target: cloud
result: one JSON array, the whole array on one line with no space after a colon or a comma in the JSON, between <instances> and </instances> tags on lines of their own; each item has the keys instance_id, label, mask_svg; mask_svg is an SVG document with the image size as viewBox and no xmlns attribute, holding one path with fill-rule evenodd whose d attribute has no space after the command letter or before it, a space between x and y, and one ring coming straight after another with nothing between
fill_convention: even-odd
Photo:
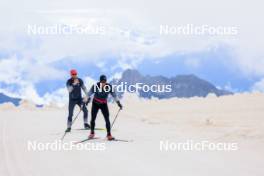
<instances>
[{"instance_id":1,"label":"cloud","mask_svg":"<svg viewBox=\"0 0 264 176\"><path fill-rule=\"evenodd\" d=\"M200 59L198 58L188 58L184 61L185 65L186 65L190 67L191 68L199 68L201 66Z\"/></svg>"},{"instance_id":2,"label":"cloud","mask_svg":"<svg viewBox=\"0 0 264 176\"><path fill-rule=\"evenodd\" d=\"M40 81L47 80L52 80L61 79L65 78L65 71L54 68L48 64L43 63L37 59L27 58L23 56L18 57L17 55L13 55L8 58L1 59L0 62L0 81L7 84L13 84L11 83L20 84L24 84L25 82L36 83Z\"/></svg>"},{"instance_id":3,"label":"cloud","mask_svg":"<svg viewBox=\"0 0 264 176\"><path fill-rule=\"evenodd\" d=\"M54 68L48 64L42 63L35 59L30 58L26 58L22 55L18 56L16 55L12 55L9 57L0 59L0 85L5 85L1 87L1 91L9 95L26 99L31 100L35 103L39 104L43 104L44 102L43 98L39 96L39 95L36 89L35 84L43 81L52 80L59 80L65 78L65 71Z\"/></svg>"},{"instance_id":4,"label":"cloud","mask_svg":"<svg viewBox=\"0 0 264 176\"><path fill-rule=\"evenodd\" d=\"M68 102L68 92L66 88L59 88L61 89L54 90L54 91L50 93L46 93L43 97L42 99L44 104L49 105L56 105L61 107L66 105L65 104Z\"/></svg>"},{"instance_id":5,"label":"cloud","mask_svg":"<svg viewBox=\"0 0 264 176\"><path fill-rule=\"evenodd\" d=\"M220 3L213 4L208 0L202 1L198 3L194 1L176 3L178 2L170 1L165 2L161 1L149 2L147 10L143 12L139 10L143 3L137 0L129 5L125 4L120 0L115 3L110 3L106 1L101 1L97 3L80 1L69 3L71 2L60 4L49 2L55 6L50 7L48 1L40 1L40 6L31 1L28 5L31 10L27 10L11 6L16 14L12 14L6 9L11 8L8 4L3 5L2 16L7 18L1 20L6 24L3 29L8 29L10 23L19 35L24 35L30 38L34 38L34 36L27 36L25 31L28 24L78 24L95 26L101 25L107 28L107 35L103 36L36 36L37 40L41 43L41 47L30 54L49 60L62 58L68 56L86 55L90 59L100 59L100 54L105 53L114 53L118 55L120 52L127 53L128 56L136 53L137 55L153 57L162 57L169 54L179 52L191 52L205 49L216 43L223 42L233 47L238 57L242 57L249 62L253 58L247 56L256 55L256 59L264 55L262 51L263 41L259 40L264 27L263 22L255 22L251 20L257 18L262 12L258 3L241 3L239 9L234 1L223 1L229 4L228 8ZM195 24L237 26L239 30L239 35L232 37L221 36L217 37L201 36L187 36L171 35L167 36L159 35L159 28L160 24L176 25ZM20 20L16 23L11 22L12 16L19 16ZM250 11L249 15L244 13L245 10ZM248 43L254 44L249 46ZM17 1L16 4L21 3ZM250 4L251 9L248 8Z\"/></svg>"},{"instance_id":6,"label":"cloud","mask_svg":"<svg viewBox=\"0 0 264 176\"><path fill-rule=\"evenodd\" d=\"M88 76L84 78L84 82L88 90L89 90L90 87L97 82L97 81Z\"/></svg>"},{"instance_id":7,"label":"cloud","mask_svg":"<svg viewBox=\"0 0 264 176\"><path fill-rule=\"evenodd\" d=\"M62 3L49 0L43 0L36 2L32 0L28 0L26 4L22 1L15 0L8 2L0 1L0 19L1 23L0 34L0 84L3 83L17 86L20 97L24 94L40 102L36 88L36 84L44 80L64 80L69 68L62 64L66 68L58 68L57 64L64 63L74 64L79 63L86 64L92 62L103 72L109 71L107 60L116 59L115 65L110 65L110 69L120 73L122 69L138 67L142 61L148 58L155 60L175 55L214 50L214 46L223 45L231 51L232 61L226 61L230 67L234 67L237 73L249 77L264 77L264 54L263 48L264 42L261 38L264 28L264 22L256 19L263 15L262 4L256 1L240 2L238 7L236 1L230 1L212 2L208 0L196 1L154 1L147 0L143 2L138 0L131 2L119 0L112 2L104 0L95 1L66 1ZM159 35L159 28L162 24L171 26L191 24L200 25L205 24L215 26L221 25L226 26L237 26L239 34L235 36L194 36L172 35ZM26 34L28 24L46 25L61 24L72 24L96 26L103 26L107 31L106 35L56 35L50 36L42 35L34 36ZM200 59L190 58L182 62L195 70L202 67ZM54 96L62 96L62 89L57 89ZM31 91L33 95L28 95L27 88ZM47 93L46 98L52 95Z\"/></svg>"},{"instance_id":8,"label":"cloud","mask_svg":"<svg viewBox=\"0 0 264 176\"><path fill-rule=\"evenodd\" d=\"M264 92L264 78L254 84L251 89L253 91L255 91Z\"/></svg>"}]
</instances>

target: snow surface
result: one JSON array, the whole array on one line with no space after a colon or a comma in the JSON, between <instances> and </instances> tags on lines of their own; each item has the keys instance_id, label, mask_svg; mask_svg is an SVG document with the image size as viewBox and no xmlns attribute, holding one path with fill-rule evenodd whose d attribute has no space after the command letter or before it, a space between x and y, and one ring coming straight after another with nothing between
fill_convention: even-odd
<instances>
[{"instance_id":1,"label":"snow surface","mask_svg":"<svg viewBox=\"0 0 264 176\"><path fill-rule=\"evenodd\" d=\"M111 142L105 141L105 131L96 131L96 135L103 139L87 142L92 145L105 144L105 151L72 150L68 151L28 151L28 141L36 141L44 143L52 142L60 139L66 126L67 108L46 107L41 109L25 103L17 108L9 104L0 105L0 176L71 176L75 175L82 176L95 176L112 175L117 176L132 175L173 176L177 175L184 176L224 176L238 175L243 176L260 176L264 175L264 104L264 95L259 93L250 94L238 94L231 96L220 97L210 96L206 98L200 98L160 100L155 99L151 100L140 99L134 95L127 94L123 100L124 110L120 112L112 133L115 137L122 139L133 140L133 142ZM214 142L238 143L238 151L160 151L160 141L167 141L176 142L190 140L199 141L206 140ZM88 131L79 130L74 130L66 136L64 142L78 141L87 138ZM116 104L110 104L111 121L118 110ZM97 120L97 127L104 127L103 116L99 113ZM72 128L82 128L82 119L81 115ZM89 106L89 119L90 117L90 104ZM78 107L74 113L78 113Z\"/></svg>"}]
</instances>

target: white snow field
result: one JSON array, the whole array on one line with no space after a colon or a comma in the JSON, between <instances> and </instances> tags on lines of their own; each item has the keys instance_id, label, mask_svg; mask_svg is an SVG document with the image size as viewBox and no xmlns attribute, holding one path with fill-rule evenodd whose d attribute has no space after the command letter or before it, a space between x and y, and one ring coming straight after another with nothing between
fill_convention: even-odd
<instances>
[{"instance_id":1,"label":"white snow field","mask_svg":"<svg viewBox=\"0 0 264 176\"><path fill-rule=\"evenodd\" d=\"M10 104L4 104L0 106L0 176L103 176L107 175L120 176L141 176L145 175L158 176L236 176L264 176L264 95L260 93L253 93L249 94L237 94L232 96L199 98L159 100L155 99L149 100L140 99L133 95L126 95L122 102L125 108L120 113L112 132L115 137L119 139L134 140L131 142L105 141L105 131L96 131L96 135L102 139L89 141L80 145L86 145L86 149L60 150L45 146L46 144L58 142L66 128L67 108L46 107L39 109L25 102L19 107L15 107ZM175 145L188 141L199 143L206 141L213 145L221 143L236 145L232 150L217 150L208 147L202 151L197 149L191 150L175 148ZM86 138L89 132L84 130L72 130L64 139L64 144L68 144L72 141L79 141ZM101 113L98 114L96 127L104 128L104 122ZM82 128L82 114L73 125L73 129ZM115 104L110 104L111 121L118 109ZM34 151L28 146L34 142L40 146L38 150ZM165 142L171 146L165 151ZM90 104L89 107L89 119L90 117ZM78 113L78 107L74 113Z\"/></svg>"}]
</instances>

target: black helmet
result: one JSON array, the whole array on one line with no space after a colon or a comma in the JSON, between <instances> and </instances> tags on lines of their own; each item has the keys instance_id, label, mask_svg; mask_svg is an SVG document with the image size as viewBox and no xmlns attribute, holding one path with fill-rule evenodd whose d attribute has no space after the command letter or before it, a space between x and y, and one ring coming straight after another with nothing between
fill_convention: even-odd
<instances>
[{"instance_id":1,"label":"black helmet","mask_svg":"<svg viewBox=\"0 0 264 176\"><path fill-rule=\"evenodd\" d=\"M105 81L107 81L107 77L105 75L101 75L100 78L100 82Z\"/></svg>"}]
</instances>

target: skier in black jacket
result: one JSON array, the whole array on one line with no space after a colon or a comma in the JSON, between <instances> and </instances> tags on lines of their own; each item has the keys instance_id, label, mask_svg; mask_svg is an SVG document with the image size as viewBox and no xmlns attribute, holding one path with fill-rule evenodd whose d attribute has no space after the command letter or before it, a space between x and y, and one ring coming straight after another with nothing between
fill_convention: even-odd
<instances>
[{"instance_id":1,"label":"skier in black jacket","mask_svg":"<svg viewBox=\"0 0 264 176\"><path fill-rule=\"evenodd\" d=\"M66 85L67 88L69 93L69 103L68 110L69 112L67 124L67 128L65 132L71 132L72 118L75 105L77 105L81 108L82 108L83 113L84 125L85 130L90 128L90 126L88 123L88 111L85 105L85 104L88 100L87 97L88 93L86 88L83 82L83 80L77 77L77 71L73 69L73 70L70 71L71 77L67 82ZM86 95L83 99L82 96L82 89Z\"/></svg>"},{"instance_id":2,"label":"skier in black jacket","mask_svg":"<svg viewBox=\"0 0 264 176\"><path fill-rule=\"evenodd\" d=\"M111 125L109 117L109 111L107 103L107 99L109 94L110 93L118 105L121 110L122 108L122 106L111 84L107 83L107 79L105 75L101 75L100 78L100 82L99 82L94 85L93 85L88 93L88 98L89 96L88 102L89 102L91 98L90 98L94 93L93 101L92 101L91 120L91 124L90 122L91 128L91 132L89 136L90 139L95 137L94 136L95 122L97 115L99 109L100 109L104 117L104 119L106 123L107 134L107 138L108 140L112 140L114 139L111 134Z\"/></svg>"}]
</instances>

